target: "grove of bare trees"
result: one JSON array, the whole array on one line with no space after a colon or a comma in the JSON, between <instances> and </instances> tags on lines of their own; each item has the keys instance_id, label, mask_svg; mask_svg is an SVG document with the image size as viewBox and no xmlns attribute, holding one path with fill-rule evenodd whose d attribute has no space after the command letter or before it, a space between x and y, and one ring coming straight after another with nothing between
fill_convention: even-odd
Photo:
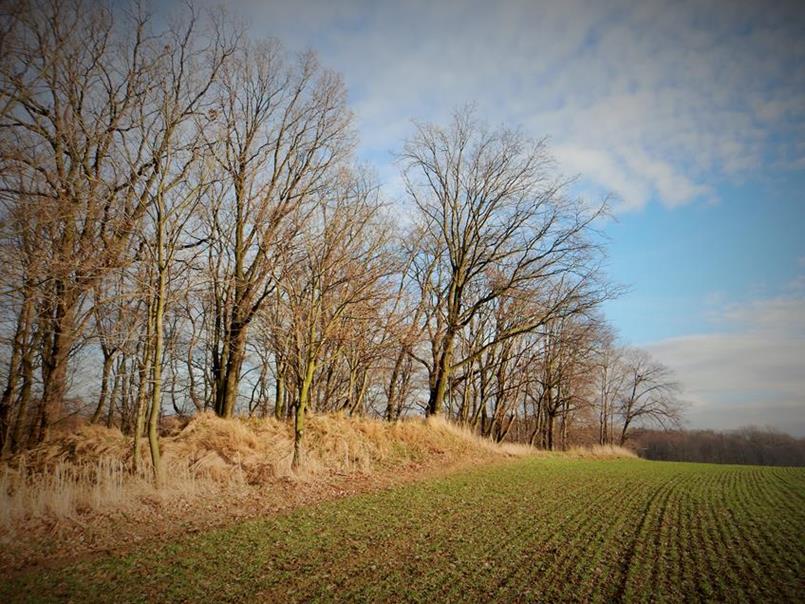
<instances>
[{"instance_id":1,"label":"grove of bare trees","mask_svg":"<svg viewBox=\"0 0 805 604\"><path fill-rule=\"evenodd\" d=\"M78 417L116 427L132 437L135 465L147 441L156 480L160 481L159 419L210 410L224 418L240 415L274 416L292 423L296 437L293 465L303 463L305 415L324 411L376 416L392 421L415 414L443 415L497 441L513 438L551 449L581 441L626 444L634 427L650 423L671 426L680 420L679 392L669 370L643 352L618 347L601 316L601 304L618 293L602 271L606 243L598 230L607 208L576 197L553 163L547 143L510 128L489 128L472 109L458 109L447 124L417 124L397 155L406 190L402 199L386 199L370 170L355 161L356 136L343 82L311 53L289 54L277 40L256 40L222 14L187 8L168 21L157 21L137 5L119 11L87 0L45 0L18 3L0 16L0 213L2 376L0 443L4 456L37 444Z\"/></svg>"}]
</instances>

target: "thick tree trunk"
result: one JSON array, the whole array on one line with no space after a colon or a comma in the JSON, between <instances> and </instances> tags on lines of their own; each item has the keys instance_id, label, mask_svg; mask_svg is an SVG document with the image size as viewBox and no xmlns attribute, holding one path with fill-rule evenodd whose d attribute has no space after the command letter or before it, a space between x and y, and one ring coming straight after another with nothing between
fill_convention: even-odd
<instances>
[{"instance_id":1,"label":"thick tree trunk","mask_svg":"<svg viewBox=\"0 0 805 604\"><path fill-rule=\"evenodd\" d=\"M33 361L33 350L30 346L24 356L22 362L22 377L23 379L17 405L17 412L11 438L11 451L16 452L22 449L25 432L26 423L28 419L28 411L30 407L34 376Z\"/></svg>"},{"instance_id":2,"label":"thick tree trunk","mask_svg":"<svg viewBox=\"0 0 805 604\"><path fill-rule=\"evenodd\" d=\"M624 446L627 440L627 432L630 424L630 420L628 420L624 422L624 423L619 440L619 444L620 446Z\"/></svg>"},{"instance_id":3,"label":"thick tree trunk","mask_svg":"<svg viewBox=\"0 0 805 604\"><path fill-rule=\"evenodd\" d=\"M427 412L428 416L440 414L442 412L450 378L452 363L453 343L454 337L453 332L449 331L445 336L444 345L442 353L437 362L434 369L435 374L431 384Z\"/></svg>"},{"instance_id":4,"label":"thick tree trunk","mask_svg":"<svg viewBox=\"0 0 805 604\"><path fill-rule=\"evenodd\" d=\"M68 311L63 302L59 302L56 317L50 321L43 339L42 372L42 393L37 420L32 426L33 432L33 442L38 443L43 441L47 438L49 429L56 412L63 402L66 391L67 368L69 352L72 342L72 313Z\"/></svg>"},{"instance_id":5,"label":"thick tree trunk","mask_svg":"<svg viewBox=\"0 0 805 604\"><path fill-rule=\"evenodd\" d=\"M245 327L237 324L232 326L230 332L226 337L228 341L225 345L226 354L221 366L221 374L217 382L215 411L220 417L232 418L238 397L241 368L245 357L247 333Z\"/></svg>"},{"instance_id":6,"label":"thick tree trunk","mask_svg":"<svg viewBox=\"0 0 805 604\"><path fill-rule=\"evenodd\" d=\"M546 448L551 451L554 450L554 436L555 418L552 413L547 415L546 422Z\"/></svg>"},{"instance_id":7,"label":"thick tree trunk","mask_svg":"<svg viewBox=\"0 0 805 604\"><path fill-rule=\"evenodd\" d=\"M10 433L10 438L4 444L4 455L22 450L26 432L26 427L31 400L34 377L34 364L33 359L35 346L35 342L29 342L24 351L20 364L20 370L22 381L16 404L17 413Z\"/></svg>"}]
</instances>

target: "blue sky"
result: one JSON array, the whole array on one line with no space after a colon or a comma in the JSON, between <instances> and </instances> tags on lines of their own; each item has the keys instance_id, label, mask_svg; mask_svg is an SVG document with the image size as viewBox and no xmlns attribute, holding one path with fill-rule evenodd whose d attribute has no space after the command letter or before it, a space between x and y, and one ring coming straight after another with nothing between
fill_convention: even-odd
<instances>
[{"instance_id":1,"label":"blue sky","mask_svg":"<svg viewBox=\"0 0 805 604\"><path fill-rule=\"evenodd\" d=\"M785 174L770 182L757 181L736 185L723 182L716 190L719 198L715 203L693 203L670 210L657 203L650 203L640 210L619 214L616 222L607 229L610 240L610 274L632 289L629 293L607 305L607 315L619 328L623 336L636 344L648 344L666 338L692 333L706 333L725 329L720 313L725 305L786 295L803 271L801 260L805 255L805 199L805 175L801 170Z\"/></svg>"},{"instance_id":2,"label":"blue sky","mask_svg":"<svg viewBox=\"0 0 805 604\"><path fill-rule=\"evenodd\" d=\"M561 2L255 2L236 3L256 36L278 36L290 50L316 49L323 63L344 75L361 138L360 157L374 166L390 197L399 194L399 178L391 154L411 130L411 120L443 121L455 107L471 102L488 122L519 126L535 137L548 136L562 171L579 176L578 193L594 198L612 194L617 221L609 225L611 278L630 287L630 293L606 306L607 315L625 342L644 346L677 371L691 405L688 422L694 427L731 428L750 423L771 425L805 436L805 143L805 4L799 2L685 1L608 2L569 0Z\"/></svg>"}]
</instances>

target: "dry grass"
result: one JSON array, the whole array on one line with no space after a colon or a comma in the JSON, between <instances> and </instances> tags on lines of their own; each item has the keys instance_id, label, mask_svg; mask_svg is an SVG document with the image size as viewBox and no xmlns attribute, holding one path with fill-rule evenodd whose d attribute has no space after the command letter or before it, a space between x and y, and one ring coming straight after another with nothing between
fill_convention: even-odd
<instances>
[{"instance_id":1,"label":"dry grass","mask_svg":"<svg viewBox=\"0 0 805 604\"><path fill-rule=\"evenodd\" d=\"M631 450L622 446L612 445L594 445L590 447L573 447L567 451L567 455L577 458L586 459L634 459L639 457Z\"/></svg>"},{"instance_id":2,"label":"dry grass","mask_svg":"<svg viewBox=\"0 0 805 604\"><path fill-rule=\"evenodd\" d=\"M393 424L370 419L349 419L336 415L313 416L308 419L305 438L303 471L294 474L290 468L293 445L293 435L289 424L272 419L247 419L223 420L211 414L201 414L175 435L161 438L166 485L158 491L152 487L150 462L145 445L138 474L130 473L132 449L131 441L117 430L98 426L84 426L72 433L57 436L40 446L0 466L0 532L6 532L29 519L79 519L87 513L130 508L159 501L163 502L223 489L242 488L280 482L309 482L322 475L372 474L404 466L436 462L450 464L469 458L483 460L528 454L530 448L513 445L496 445L444 420L411 420Z\"/></svg>"},{"instance_id":3,"label":"dry grass","mask_svg":"<svg viewBox=\"0 0 805 604\"><path fill-rule=\"evenodd\" d=\"M32 520L60 521L67 518L80 524L83 516L115 510L130 510L177 500L192 501L195 497L271 484L310 483L323 476L384 475L406 468L449 466L536 454L536 450L523 445L495 444L443 419L415 419L394 423L333 415L310 416L307 421L302 472L293 473L290 468L293 446L291 426L272 418L223 420L211 414L200 414L175 434L161 439L166 485L157 491L152 485L150 463L145 445L140 472L131 474L132 441L115 429L86 425L71 433L59 435L40 446L0 466L0 532L8 535ZM574 449L567 454L583 458L635 457L633 453L619 447L595 447L591 449Z\"/></svg>"}]
</instances>

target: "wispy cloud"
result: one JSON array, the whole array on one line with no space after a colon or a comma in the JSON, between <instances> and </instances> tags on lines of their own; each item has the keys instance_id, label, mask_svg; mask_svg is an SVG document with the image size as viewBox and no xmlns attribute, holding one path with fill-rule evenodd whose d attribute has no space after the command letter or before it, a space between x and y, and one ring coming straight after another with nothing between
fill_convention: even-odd
<instances>
[{"instance_id":1,"label":"wispy cloud","mask_svg":"<svg viewBox=\"0 0 805 604\"><path fill-rule=\"evenodd\" d=\"M689 415L691 425L698 427L732 428L748 424L769 425L794 434L805 435L805 294L801 291L788 296L723 306L721 316L721 331L673 338L659 342L649 347L653 354L676 371L692 404Z\"/></svg>"},{"instance_id":2,"label":"wispy cloud","mask_svg":"<svg viewBox=\"0 0 805 604\"><path fill-rule=\"evenodd\" d=\"M795 2L611 2L575 0L560 3L510 2L397 2L253 4L254 28L322 49L326 62L344 73L351 88L366 151L375 154L394 148L407 131L409 118L440 119L453 107L473 99L492 120L522 123L533 135L550 135L566 171L586 175L589 184L620 197L623 210L638 209L653 199L670 207L713 198L715 182L743 178L747 172L771 165L790 168L805 165L805 35L805 11Z\"/></svg>"}]
</instances>

